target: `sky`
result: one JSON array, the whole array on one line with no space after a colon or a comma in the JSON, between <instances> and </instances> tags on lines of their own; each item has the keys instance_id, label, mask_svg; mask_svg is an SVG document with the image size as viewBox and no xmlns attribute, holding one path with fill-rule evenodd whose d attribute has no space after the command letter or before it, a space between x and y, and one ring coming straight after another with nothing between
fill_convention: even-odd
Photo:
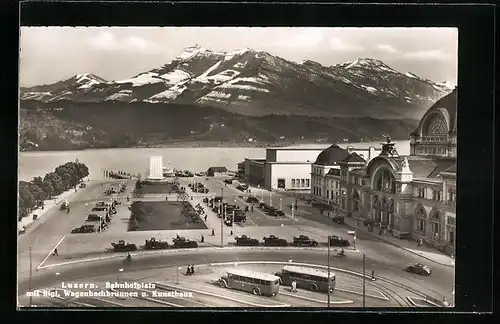
<instances>
[{"instance_id":1,"label":"sky","mask_svg":"<svg viewBox=\"0 0 500 324\"><path fill-rule=\"evenodd\" d=\"M458 30L454 28L332 28L234 27L85 27L21 27L20 48L20 85L25 86L48 84L69 78L76 74L92 73L108 80L117 80L126 79L168 63L183 52L183 48L197 44L215 51L231 51L248 48L265 51L291 61L301 62L307 59L315 61L327 66L352 61L358 58L377 58L401 73L410 72L436 82L446 81L457 84L458 44Z\"/></svg>"}]
</instances>

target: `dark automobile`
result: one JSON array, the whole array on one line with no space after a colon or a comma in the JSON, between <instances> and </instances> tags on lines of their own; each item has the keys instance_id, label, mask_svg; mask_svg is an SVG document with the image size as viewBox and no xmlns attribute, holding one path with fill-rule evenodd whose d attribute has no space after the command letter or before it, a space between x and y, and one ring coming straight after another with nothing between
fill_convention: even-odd
<instances>
[{"instance_id":1,"label":"dark automobile","mask_svg":"<svg viewBox=\"0 0 500 324\"><path fill-rule=\"evenodd\" d=\"M246 202L251 203L256 203L260 201L255 197L247 197Z\"/></svg>"},{"instance_id":2,"label":"dark automobile","mask_svg":"<svg viewBox=\"0 0 500 324\"><path fill-rule=\"evenodd\" d=\"M82 183L78 186L81 188L86 188L86 184L84 183Z\"/></svg>"},{"instance_id":3,"label":"dark automobile","mask_svg":"<svg viewBox=\"0 0 500 324\"><path fill-rule=\"evenodd\" d=\"M96 214L89 214L87 218L87 221L101 221L102 219L102 217Z\"/></svg>"},{"instance_id":4,"label":"dark automobile","mask_svg":"<svg viewBox=\"0 0 500 324\"><path fill-rule=\"evenodd\" d=\"M92 208L92 211L107 211L108 209L108 207L104 206L100 207L96 207Z\"/></svg>"},{"instance_id":5,"label":"dark automobile","mask_svg":"<svg viewBox=\"0 0 500 324\"><path fill-rule=\"evenodd\" d=\"M161 249L165 249L169 248L169 246L168 242L159 240L154 239L156 238L152 238L148 240L146 238L145 243L144 249L147 250Z\"/></svg>"},{"instance_id":6,"label":"dark automobile","mask_svg":"<svg viewBox=\"0 0 500 324\"><path fill-rule=\"evenodd\" d=\"M209 203L209 199L208 198L204 198L203 201L204 203L208 204Z\"/></svg>"},{"instance_id":7,"label":"dark automobile","mask_svg":"<svg viewBox=\"0 0 500 324\"><path fill-rule=\"evenodd\" d=\"M229 217L225 219L224 222L225 225L230 227L233 226L233 223L231 218Z\"/></svg>"},{"instance_id":8,"label":"dark automobile","mask_svg":"<svg viewBox=\"0 0 500 324\"><path fill-rule=\"evenodd\" d=\"M96 232L95 226L93 225L83 225L78 228L74 228L71 232L72 234L79 233L91 233Z\"/></svg>"},{"instance_id":9,"label":"dark automobile","mask_svg":"<svg viewBox=\"0 0 500 324\"><path fill-rule=\"evenodd\" d=\"M137 251L137 247L135 244L127 243L126 244L124 240L119 240L119 242L117 243L111 243L112 246L114 251L117 252Z\"/></svg>"},{"instance_id":10,"label":"dark automobile","mask_svg":"<svg viewBox=\"0 0 500 324\"><path fill-rule=\"evenodd\" d=\"M234 211L234 215L232 217L234 220L234 222L246 222L246 216L245 212L240 209Z\"/></svg>"},{"instance_id":11,"label":"dark automobile","mask_svg":"<svg viewBox=\"0 0 500 324\"><path fill-rule=\"evenodd\" d=\"M265 237L263 238L265 247L266 246L287 246L288 244L288 242L284 239L279 238L274 235L270 235L269 237Z\"/></svg>"},{"instance_id":12,"label":"dark automobile","mask_svg":"<svg viewBox=\"0 0 500 324\"><path fill-rule=\"evenodd\" d=\"M276 216L281 216L279 217L285 216L285 213L283 211L279 210L276 211Z\"/></svg>"},{"instance_id":13,"label":"dark automobile","mask_svg":"<svg viewBox=\"0 0 500 324\"><path fill-rule=\"evenodd\" d=\"M240 236L242 237L235 237L237 247L238 246L257 246L259 245L259 241L257 239L253 239L245 235Z\"/></svg>"},{"instance_id":14,"label":"dark automobile","mask_svg":"<svg viewBox=\"0 0 500 324\"><path fill-rule=\"evenodd\" d=\"M318 246L318 242L315 240L311 239L307 236L303 235L299 235L301 236L295 237L293 239L293 244L296 246L311 246L315 247Z\"/></svg>"},{"instance_id":15,"label":"dark automobile","mask_svg":"<svg viewBox=\"0 0 500 324\"><path fill-rule=\"evenodd\" d=\"M336 216L332 218L332 220L333 222L338 224L341 225L345 223L344 221L344 217L342 216Z\"/></svg>"},{"instance_id":16,"label":"dark automobile","mask_svg":"<svg viewBox=\"0 0 500 324\"><path fill-rule=\"evenodd\" d=\"M420 263L415 263L405 268L405 271L421 275L431 275L432 271L428 266Z\"/></svg>"},{"instance_id":17,"label":"dark automobile","mask_svg":"<svg viewBox=\"0 0 500 324\"><path fill-rule=\"evenodd\" d=\"M350 242L347 240L337 236L330 236L330 246L346 247L350 246Z\"/></svg>"},{"instance_id":18,"label":"dark automobile","mask_svg":"<svg viewBox=\"0 0 500 324\"><path fill-rule=\"evenodd\" d=\"M248 185L238 185L236 188L241 191L245 191L249 188Z\"/></svg>"},{"instance_id":19,"label":"dark automobile","mask_svg":"<svg viewBox=\"0 0 500 324\"><path fill-rule=\"evenodd\" d=\"M228 179L224 180L224 183L228 184L232 184L233 182L233 180L231 179Z\"/></svg>"},{"instance_id":20,"label":"dark automobile","mask_svg":"<svg viewBox=\"0 0 500 324\"><path fill-rule=\"evenodd\" d=\"M198 247L198 243L195 241L190 240L183 237L177 237L173 239L174 246L173 244L174 249L175 248L194 248Z\"/></svg>"}]
</instances>

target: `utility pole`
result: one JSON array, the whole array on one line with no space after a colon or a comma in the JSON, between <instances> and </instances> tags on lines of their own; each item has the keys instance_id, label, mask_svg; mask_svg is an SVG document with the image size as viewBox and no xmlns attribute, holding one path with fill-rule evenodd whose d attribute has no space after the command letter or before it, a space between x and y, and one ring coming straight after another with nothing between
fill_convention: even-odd
<instances>
[{"instance_id":1,"label":"utility pole","mask_svg":"<svg viewBox=\"0 0 500 324\"><path fill-rule=\"evenodd\" d=\"M272 208L272 193L270 193L269 196L270 205Z\"/></svg>"},{"instance_id":2,"label":"utility pole","mask_svg":"<svg viewBox=\"0 0 500 324\"><path fill-rule=\"evenodd\" d=\"M291 216L293 220L294 218L294 202L292 202L291 207Z\"/></svg>"},{"instance_id":3,"label":"utility pole","mask_svg":"<svg viewBox=\"0 0 500 324\"><path fill-rule=\"evenodd\" d=\"M29 248L29 252L30 268L29 286L29 294L30 292L29 302L30 308L32 305L32 248L30 244Z\"/></svg>"},{"instance_id":4,"label":"utility pole","mask_svg":"<svg viewBox=\"0 0 500 324\"><path fill-rule=\"evenodd\" d=\"M328 300L328 309L330 309L330 302L331 296L330 298L331 293L330 291L331 287L330 274L330 236L328 236L328 280Z\"/></svg>"},{"instance_id":5,"label":"utility pole","mask_svg":"<svg viewBox=\"0 0 500 324\"><path fill-rule=\"evenodd\" d=\"M222 210L223 206L223 189L224 189L221 185L221 200L220 204L221 208L221 224L220 222L221 228L221 247L225 246L224 245L223 236L223 221L224 215Z\"/></svg>"},{"instance_id":6,"label":"utility pole","mask_svg":"<svg viewBox=\"0 0 500 324\"><path fill-rule=\"evenodd\" d=\"M363 252L363 307L365 307L365 279L366 281L365 274L365 255Z\"/></svg>"}]
</instances>

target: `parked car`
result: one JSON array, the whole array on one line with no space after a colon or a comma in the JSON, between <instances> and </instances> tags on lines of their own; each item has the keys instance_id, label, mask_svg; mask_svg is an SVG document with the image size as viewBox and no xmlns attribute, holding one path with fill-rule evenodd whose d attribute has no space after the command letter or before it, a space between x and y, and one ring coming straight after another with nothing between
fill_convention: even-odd
<instances>
[{"instance_id":1,"label":"parked car","mask_svg":"<svg viewBox=\"0 0 500 324\"><path fill-rule=\"evenodd\" d=\"M428 266L420 263L415 263L405 268L405 271L421 275L431 275L432 271Z\"/></svg>"},{"instance_id":2,"label":"parked car","mask_svg":"<svg viewBox=\"0 0 500 324\"><path fill-rule=\"evenodd\" d=\"M347 240L337 236L330 236L330 246L346 247L350 246L350 242Z\"/></svg>"}]
</instances>

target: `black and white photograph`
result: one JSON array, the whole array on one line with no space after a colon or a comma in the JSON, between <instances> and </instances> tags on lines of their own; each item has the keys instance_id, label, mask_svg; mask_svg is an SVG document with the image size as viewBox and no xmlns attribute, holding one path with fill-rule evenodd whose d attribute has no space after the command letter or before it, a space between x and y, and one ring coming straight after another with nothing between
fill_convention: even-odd
<instances>
[{"instance_id":1,"label":"black and white photograph","mask_svg":"<svg viewBox=\"0 0 500 324\"><path fill-rule=\"evenodd\" d=\"M455 302L458 28L447 27L19 27L19 155L17 248L18 308L237 308L454 308Z\"/></svg>"}]
</instances>

